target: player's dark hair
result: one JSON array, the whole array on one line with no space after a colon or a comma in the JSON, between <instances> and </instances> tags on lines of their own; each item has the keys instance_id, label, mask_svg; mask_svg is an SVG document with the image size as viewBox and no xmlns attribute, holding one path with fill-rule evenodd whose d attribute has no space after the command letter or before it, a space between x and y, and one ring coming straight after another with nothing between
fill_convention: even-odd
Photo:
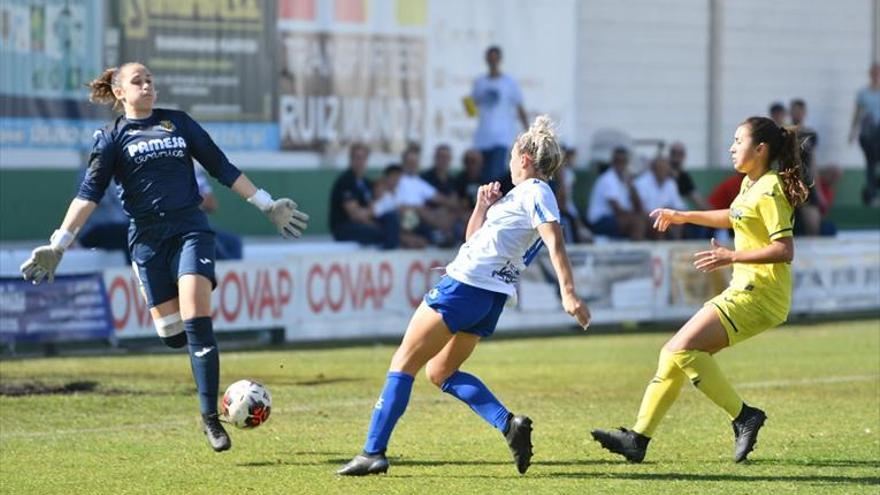
<instances>
[{"instance_id":1,"label":"player's dark hair","mask_svg":"<svg viewBox=\"0 0 880 495\"><path fill-rule=\"evenodd\" d=\"M93 80L88 85L90 91L89 100L94 103L112 105L114 111L119 106L119 102L113 92L113 87L119 86L119 76L120 70L116 67L112 67L104 70L102 74Z\"/></svg>"},{"instance_id":2,"label":"player's dark hair","mask_svg":"<svg viewBox=\"0 0 880 495\"><path fill-rule=\"evenodd\" d=\"M809 192L804 177L797 126L779 126L771 119L764 117L755 116L747 118L742 124L749 127L753 144L765 143L768 147L768 168L776 161L779 176L782 183L784 193L790 204L795 207L805 202Z\"/></svg>"}]
</instances>

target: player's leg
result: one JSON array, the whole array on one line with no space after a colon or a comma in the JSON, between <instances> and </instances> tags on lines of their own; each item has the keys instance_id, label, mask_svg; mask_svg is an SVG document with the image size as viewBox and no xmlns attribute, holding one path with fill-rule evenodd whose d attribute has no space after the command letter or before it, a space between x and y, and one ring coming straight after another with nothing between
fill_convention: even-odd
<instances>
[{"instance_id":1,"label":"player's leg","mask_svg":"<svg viewBox=\"0 0 880 495\"><path fill-rule=\"evenodd\" d=\"M415 374L435 355L443 348L452 336L441 315L429 307L423 302L416 310L412 317L402 342L393 356L383 389L373 411L363 452L337 471L339 475L358 476L387 472L388 462L384 454L396 423L405 411L410 397Z\"/></svg>"},{"instance_id":2,"label":"player's leg","mask_svg":"<svg viewBox=\"0 0 880 495\"><path fill-rule=\"evenodd\" d=\"M443 391L457 398L466 404L484 420L503 434L513 455L518 470L522 475L528 469L532 455L531 434L532 420L525 416L514 416L495 396L491 391L477 376L459 370L461 365L467 360L480 340L480 335L459 331L436 356L427 363L426 373L430 381Z\"/></svg>"},{"instance_id":3,"label":"player's leg","mask_svg":"<svg viewBox=\"0 0 880 495\"><path fill-rule=\"evenodd\" d=\"M176 276L179 295L180 311L186 333L193 377L198 391L204 431L213 449L218 452L231 448L231 441L220 423L217 409L218 403L220 366L219 361L219 348L215 338L211 316L211 293L216 283L214 268L216 242L213 234L206 232L195 232L182 236L180 247L172 258L171 264Z\"/></svg>"}]
</instances>

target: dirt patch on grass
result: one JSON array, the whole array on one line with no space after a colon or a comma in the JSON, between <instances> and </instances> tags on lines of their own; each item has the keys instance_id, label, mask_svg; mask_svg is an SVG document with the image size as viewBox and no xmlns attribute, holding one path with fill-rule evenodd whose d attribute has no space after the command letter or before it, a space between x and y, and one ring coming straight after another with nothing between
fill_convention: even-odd
<instances>
[{"instance_id":1,"label":"dirt patch on grass","mask_svg":"<svg viewBox=\"0 0 880 495\"><path fill-rule=\"evenodd\" d=\"M129 395L133 394L137 395L141 393L137 391L102 387L99 382L93 381L74 381L61 384L49 384L37 381L22 381L20 382L0 382L0 396L16 397L36 395L67 395L77 393L82 393L104 395Z\"/></svg>"}]
</instances>

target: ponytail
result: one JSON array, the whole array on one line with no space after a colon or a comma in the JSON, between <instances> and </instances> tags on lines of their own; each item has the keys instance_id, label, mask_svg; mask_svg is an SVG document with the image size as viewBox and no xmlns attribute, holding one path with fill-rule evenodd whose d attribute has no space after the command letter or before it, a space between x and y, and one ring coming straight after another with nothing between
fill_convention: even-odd
<instances>
[{"instance_id":1,"label":"ponytail","mask_svg":"<svg viewBox=\"0 0 880 495\"><path fill-rule=\"evenodd\" d=\"M90 91L89 99L92 103L111 105L114 110L119 106L119 102L113 92L113 87L118 85L118 80L119 68L113 67L105 69L103 73L88 84Z\"/></svg>"},{"instance_id":2,"label":"ponytail","mask_svg":"<svg viewBox=\"0 0 880 495\"><path fill-rule=\"evenodd\" d=\"M764 117L750 117L744 121L742 125L748 125L751 130L752 143L765 143L769 147L768 158L768 166L774 162L778 163L778 173L785 196L793 207L797 207L805 202L809 193L804 177L797 126L779 126L771 119Z\"/></svg>"},{"instance_id":3,"label":"ponytail","mask_svg":"<svg viewBox=\"0 0 880 495\"><path fill-rule=\"evenodd\" d=\"M796 126L780 126L782 142L777 160L778 164L778 174L783 186L783 191L790 204L795 207L805 202L809 193L804 177L801 150Z\"/></svg>"}]
</instances>

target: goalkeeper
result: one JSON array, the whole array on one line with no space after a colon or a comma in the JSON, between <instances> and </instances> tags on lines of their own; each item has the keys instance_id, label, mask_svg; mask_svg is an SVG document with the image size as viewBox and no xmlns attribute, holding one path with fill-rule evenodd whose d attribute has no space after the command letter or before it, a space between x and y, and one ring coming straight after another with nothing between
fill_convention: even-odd
<instances>
[{"instance_id":1,"label":"goalkeeper","mask_svg":"<svg viewBox=\"0 0 880 495\"><path fill-rule=\"evenodd\" d=\"M239 169L233 166L200 125L184 112L153 107L157 96L151 72L141 63L129 63L108 69L90 84L90 100L122 109L123 114L95 133L87 172L59 228L51 235L50 244L36 248L20 269L24 278L37 284L46 278L50 283L63 254L100 201L112 178L118 183L124 211L130 219L128 242L133 267L159 336L166 345L173 348L188 346L193 375L198 392L204 432L212 448L218 452L230 449L231 441L218 419L219 355L211 318L211 292L215 286L215 236L203 211L193 168L193 159L198 160L211 175L261 210L285 238L298 238L307 225L308 215L297 210L297 204L286 198L275 200L265 191L258 189Z\"/></svg>"}]
</instances>

